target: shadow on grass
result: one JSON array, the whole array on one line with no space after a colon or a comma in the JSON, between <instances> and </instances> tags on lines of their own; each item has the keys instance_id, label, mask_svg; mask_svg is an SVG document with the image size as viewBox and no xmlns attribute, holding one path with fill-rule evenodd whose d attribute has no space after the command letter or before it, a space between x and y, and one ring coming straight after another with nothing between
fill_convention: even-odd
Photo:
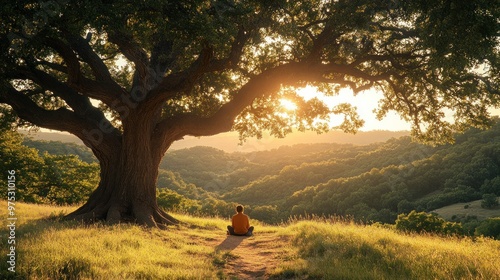
<instances>
[{"instance_id":1,"label":"shadow on grass","mask_svg":"<svg viewBox=\"0 0 500 280\"><path fill-rule=\"evenodd\" d=\"M245 239L249 237L245 236L236 236L228 235L227 238L216 247L216 250L220 250L231 251L238 247L243 241Z\"/></svg>"}]
</instances>

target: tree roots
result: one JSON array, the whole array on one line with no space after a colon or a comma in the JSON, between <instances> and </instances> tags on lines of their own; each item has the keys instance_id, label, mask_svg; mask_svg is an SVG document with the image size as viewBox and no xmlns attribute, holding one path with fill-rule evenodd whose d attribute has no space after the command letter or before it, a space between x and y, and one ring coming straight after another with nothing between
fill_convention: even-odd
<instances>
[{"instance_id":1,"label":"tree roots","mask_svg":"<svg viewBox=\"0 0 500 280\"><path fill-rule=\"evenodd\" d=\"M113 207L106 205L101 205L93 206L88 203L64 217L67 220L74 220L81 221L88 224L103 221L109 224L128 223L135 223L147 227L153 227L165 229L169 226L181 224L179 223L181 222L156 206L124 207Z\"/></svg>"}]
</instances>

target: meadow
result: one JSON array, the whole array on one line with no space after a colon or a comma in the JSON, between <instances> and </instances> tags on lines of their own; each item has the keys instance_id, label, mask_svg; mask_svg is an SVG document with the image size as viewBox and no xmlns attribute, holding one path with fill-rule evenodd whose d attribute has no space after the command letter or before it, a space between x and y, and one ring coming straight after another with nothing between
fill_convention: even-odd
<instances>
[{"instance_id":1,"label":"meadow","mask_svg":"<svg viewBox=\"0 0 500 280\"><path fill-rule=\"evenodd\" d=\"M454 217L461 216L465 217L470 216L475 216L479 220L484 220L493 217L500 217L500 207L496 207L491 209L481 207L482 200L476 200L469 202L453 204L431 211L437 213L441 217L447 220L453 220Z\"/></svg>"},{"instance_id":2,"label":"meadow","mask_svg":"<svg viewBox=\"0 0 500 280\"><path fill-rule=\"evenodd\" d=\"M16 262L15 273L8 271L7 261L0 262L0 279L7 279L500 279L500 242L485 238L446 237L427 234L421 235L400 233L387 226L363 225L339 219L296 220L277 226L271 226L252 220L256 227L255 235L247 238L226 236L225 228L228 220L215 217L197 217L180 214L173 214L184 223L166 230L149 229L130 224L110 225L103 224L85 225L74 222L63 222L60 217L74 208L16 203ZM8 253L7 228L1 227L1 254L5 257ZM7 218L7 201L0 201L0 216Z\"/></svg>"}]
</instances>

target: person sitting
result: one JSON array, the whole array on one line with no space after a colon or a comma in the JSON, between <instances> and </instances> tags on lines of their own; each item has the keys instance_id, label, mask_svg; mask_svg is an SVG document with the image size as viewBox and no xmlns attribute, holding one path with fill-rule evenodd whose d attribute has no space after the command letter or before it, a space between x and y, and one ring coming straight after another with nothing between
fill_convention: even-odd
<instances>
[{"instance_id":1,"label":"person sitting","mask_svg":"<svg viewBox=\"0 0 500 280\"><path fill-rule=\"evenodd\" d=\"M233 215L232 218L232 224L227 227L229 236L230 235L243 236L251 236L253 233L254 227L249 225L249 217L245 214L243 213L244 209L242 205L237 205L236 210L237 214Z\"/></svg>"}]
</instances>

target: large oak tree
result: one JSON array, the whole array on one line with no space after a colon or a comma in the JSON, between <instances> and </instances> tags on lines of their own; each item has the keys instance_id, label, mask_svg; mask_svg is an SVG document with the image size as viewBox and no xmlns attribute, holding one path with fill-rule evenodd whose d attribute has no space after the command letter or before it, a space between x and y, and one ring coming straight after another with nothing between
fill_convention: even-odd
<instances>
[{"instance_id":1,"label":"large oak tree","mask_svg":"<svg viewBox=\"0 0 500 280\"><path fill-rule=\"evenodd\" d=\"M328 95L335 96L341 88L348 87L356 93L373 88L382 91L384 96L377 108L380 119L391 109L412 123L413 135L420 140L439 142L448 141L452 134L469 126L486 127L490 120L487 108L499 105L499 2L486 0L421 0L409 1L387 0L312 0L305 1L267 0L145 0L137 1L115 0L18 0L4 3L0 15L0 98L3 119L12 119L15 126L29 125L73 133L90 147L100 163L100 183L86 204L68 216L76 219L117 221L132 220L144 225L159 226L177 223L175 219L158 208L155 196L159 162L172 143L187 135L206 136L233 130L239 131L242 137L258 136L266 129L280 138L295 128L322 131L329 129L328 120L331 113L345 116L340 128L346 131L356 131L362 123L349 103L330 108L319 99L303 99L293 89L312 84ZM292 101L299 107L291 113L279 106L282 97Z\"/></svg>"}]
</instances>

